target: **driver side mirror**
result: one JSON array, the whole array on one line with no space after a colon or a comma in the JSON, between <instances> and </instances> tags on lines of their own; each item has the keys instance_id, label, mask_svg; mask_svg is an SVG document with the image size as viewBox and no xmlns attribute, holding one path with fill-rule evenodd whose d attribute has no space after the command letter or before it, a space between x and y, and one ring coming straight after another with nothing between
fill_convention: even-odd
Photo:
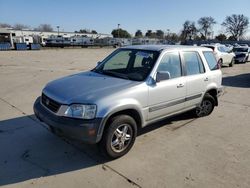
<instances>
[{"instance_id":1,"label":"driver side mirror","mask_svg":"<svg viewBox=\"0 0 250 188\"><path fill-rule=\"evenodd\" d=\"M158 73L157 71L156 78L156 82L158 82L170 79L170 73L167 71L159 71Z\"/></svg>"}]
</instances>

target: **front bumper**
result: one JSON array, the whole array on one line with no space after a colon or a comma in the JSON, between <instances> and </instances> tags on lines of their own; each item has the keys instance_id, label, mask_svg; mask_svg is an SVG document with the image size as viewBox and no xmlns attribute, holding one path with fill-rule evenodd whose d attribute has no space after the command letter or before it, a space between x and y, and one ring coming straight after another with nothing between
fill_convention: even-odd
<instances>
[{"instance_id":1,"label":"front bumper","mask_svg":"<svg viewBox=\"0 0 250 188\"><path fill-rule=\"evenodd\" d=\"M73 139L79 140L84 142L93 144L98 142L98 131L101 125L102 119L103 118L98 118L91 120L86 120L70 118L56 115L47 109L42 105L40 101L40 97L38 97L35 102L34 105L33 109L36 116L39 120L45 123L50 127L51 131L57 134Z\"/></svg>"},{"instance_id":2,"label":"front bumper","mask_svg":"<svg viewBox=\"0 0 250 188\"><path fill-rule=\"evenodd\" d=\"M243 63L246 61L246 56L236 56L235 59L236 62Z\"/></svg>"}]
</instances>

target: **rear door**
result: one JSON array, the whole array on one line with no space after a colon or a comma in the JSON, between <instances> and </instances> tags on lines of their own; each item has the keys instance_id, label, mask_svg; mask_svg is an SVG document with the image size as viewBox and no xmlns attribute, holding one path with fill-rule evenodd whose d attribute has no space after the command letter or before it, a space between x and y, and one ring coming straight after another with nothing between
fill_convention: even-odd
<instances>
[{"instance_id":1,"label":"rear door","mask_svg":"<svg viewBox=\"0 0 250 188\"><path fill-rule=\"evenodd\" d=\"M182 65L180 59L179 52L166 52L163 56L157 69L157 71L168 71L170 75L170 79L158 82L150 86L149 87L149 109L148 120L151 120L180 110L184 108L185 99L186 91L186 82L183 76Z\"/></svg>"},{"instance_id":2,"label":"rear door","mask_svg":"<svg viewBox=\"0 0 250 188\"><path fill-rule=\"evenodd\" d=\"M205 74L205 68L198 52L194 51L185 51L181 53L185 68L186 82L186 86L187 94L185 100L186 100L185 105L186 108L188 108L196 105L200 103L202 99L202 97L206 89L207 83L208 83L210 78Z\"/></svg>"}]
</instances>

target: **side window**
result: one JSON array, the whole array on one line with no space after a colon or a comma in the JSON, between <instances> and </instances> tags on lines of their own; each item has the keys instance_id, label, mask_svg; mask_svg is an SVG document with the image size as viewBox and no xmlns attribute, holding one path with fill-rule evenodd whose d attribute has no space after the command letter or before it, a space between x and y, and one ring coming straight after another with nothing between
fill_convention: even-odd
<instances>
[{"instance_id":1,"label":"side window","mask_svg":"<svg viewBox=\"0 0 250 188\"><path fill-rule=\"evenodd\" d=\"M184 52L183 55L185 63L186 71L187 75L191 75L200 74L205 72L204 66L201 59L200 58L199 54L196 52Z\"/></svg>"},{"instance_id":2,"label":"side window","mask_svg":"<svg viewBox=\"0 0 250 188\"><path fill-rule=\"evenodd\" d=\"M157 71L168 71L170 74L170 78L176 78L181 76L181 63L180 59L179 54L178 52L174 53L168 53L164 55L158 67Z\"/></svg>"},{"instance_id":3,"label":"side window","mask_svg":"<svg viewBox=\"0 0 250 188\"><path fill-rule=\"evenodd\" d=\"M207 62L210 69L211 70L215 70L219 69L219 65L218 67L216 59L215 57L213 53L214 52L208 51L204 52L203 53L205 58Z\"/></svg>"}]
</instances>

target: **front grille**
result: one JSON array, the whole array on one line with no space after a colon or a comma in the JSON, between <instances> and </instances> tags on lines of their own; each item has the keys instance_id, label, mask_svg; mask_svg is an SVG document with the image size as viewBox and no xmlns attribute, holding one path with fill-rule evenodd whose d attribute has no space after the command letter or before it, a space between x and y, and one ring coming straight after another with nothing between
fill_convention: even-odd
<instances>
[{"instance_id":1,"label":"front grille","mask_svg":"<svg viewBox=\"0 0 250 188\"><path fill-rule=\"evenodd\" d=\"M236 57L237 58L245 57L245 54L237 54Z\"/></svg>"},{"instance_id":2,"label":"front grille","mask_svg":"<svg viewBox=\"0 0 250 188\"><path fill-rule=\"evenodd\" d=\"M61 105L59 105L61 104L57 102L43 94L42 95L42 101L41 99L42 104L50 110L56 113L59 109Z\"/></svg>"}]
</instances>

